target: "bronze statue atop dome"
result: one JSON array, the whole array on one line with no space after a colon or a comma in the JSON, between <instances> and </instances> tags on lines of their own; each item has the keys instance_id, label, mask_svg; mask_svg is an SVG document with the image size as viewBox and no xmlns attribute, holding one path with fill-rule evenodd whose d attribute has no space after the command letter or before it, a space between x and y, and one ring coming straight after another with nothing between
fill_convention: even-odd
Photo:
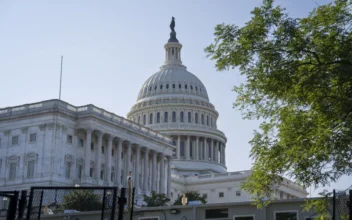
<instances>
[{"instance_id":1,"label":"bronze statue atop dome","mask_svg":"<svg viewBox=\"0 0 352 220\"><path fill-rule=\"evenodd\" d=\"M170 27L172 32L175 32L174 27L175 29L175 19L176 18L172 17L172 22L171 20Z\"/></svg>"},{"instance_id":2,"label":"bronze statue atop dome","mask_svg":"<svg viewBox=\"0 0 352 220\"><path fill-rule=\"evenodd\" d=\"M170 24L171 33L170 34L170 40L169 38L168 42L177 42L178 44L178 41L176 37L176 33L174 27L175 29L175 19L176 18L172 17L172 20Z\"/></svg>"}]
</instances>

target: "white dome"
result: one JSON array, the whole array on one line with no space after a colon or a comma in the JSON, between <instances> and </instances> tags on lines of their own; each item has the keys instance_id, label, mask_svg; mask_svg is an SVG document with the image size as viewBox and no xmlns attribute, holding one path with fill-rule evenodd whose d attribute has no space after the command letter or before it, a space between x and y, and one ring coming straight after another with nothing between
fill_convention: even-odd
<instances>
[{"instance_id":1,"label":"white dome","mask_svg":"<svg viewBox=\"0 0 352 220\"><path fill-rule=\"evenodd\" d=\"M149 97L157 96L159 98L163 98L159 96L165 96L169 97L170 95L174 96L185 95L190 96L194 96L202 99L205 101L209 101L207 92L205 87L201 81L194 75L186 70L185 66L175 65L166 65L160 68L162 69L148 78L141 88L138 96L137 101Z\"/></svg>"}]
</instances>

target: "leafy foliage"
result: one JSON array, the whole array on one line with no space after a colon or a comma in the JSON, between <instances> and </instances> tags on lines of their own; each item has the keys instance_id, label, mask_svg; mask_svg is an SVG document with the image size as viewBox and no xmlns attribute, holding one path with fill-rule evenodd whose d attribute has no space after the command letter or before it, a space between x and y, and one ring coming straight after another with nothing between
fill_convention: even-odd
<instances>
[{"instance_id":1,"label":"leafy foliage","mask_svg":"<svg viewBox=\"0 0 352 220\"><path fill-rule=\"evenodd\" d=\"M90 211L101 210L102 208L102 202L100 196L94 193L94 191L90 190L73 190L71 193L63 197L62 209L70 210L85 211Z\"/></svg>"},{"instance_id":2,"label":"leafy foliage","mask_svg":"<svg viewBox=\"0 0 352 220\"><path fill-rule=\"evenodd\" d=\"M164 193L158 194L154 191L152 191L152 193L150 197L146 195L143 195L144 199L144 203L145 201L147 205L147 207L153 207L166 206L167 204L170 200Z\"/></svg>"},{"instance_id":3,"label":"leafy foliage","mask_svg":"<svg viewBox=\"0 0 352 220\"><path fill-rule=\"evenodd\" d=\"M200 194L196 191L188 191L190 192L186 192L185 194L187 198L187 205L189 201L200 201L204 204L208 203L207 202L206 198L204 196L200 196ZM182 196L179 196L175 201L173 205L182 205Z\"/></svg>"},{"instance_id":4,"label":"leafy foliage","mask_svg":"<svg viewBox=\"0 0 352 220\"><path fill-rule=\"evenodd\" d=\"M234 106L243 112L243 117L247 119L261 119L260 131L256 131L250 143L252 145L251 156L254 160L251 175L243 187L254 196L259 205L265 198L274 199L275 191L282 180L283 175L288 176L307 187L312 186L325 185L335 181L345 174L352 175L352 147L352 40L351 29L352 25L351 6L351 1L339 0L326 5L318 6L305 18L290 18L283 8L273 5L273 0L263 0L262 6L254 8L251 19L243 27L221 24L216 26L214 43L205 49L207 55L216 61L216 66L219 71L234 68L238 68L241 74L246 77L246 83L234 87L234 91L238 94Z\"/></svg>"}]
</instances>

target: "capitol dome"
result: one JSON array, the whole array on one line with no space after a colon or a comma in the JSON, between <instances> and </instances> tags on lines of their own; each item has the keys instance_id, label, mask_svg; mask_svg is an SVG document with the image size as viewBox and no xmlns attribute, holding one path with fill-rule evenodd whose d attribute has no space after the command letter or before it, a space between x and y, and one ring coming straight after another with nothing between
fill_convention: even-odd
<instances>
[{"instance_id":1,"label":"capitol dome","mask_svg":"<svg viewBox=\"0 0 352 220\"><path fill-rule=\"evenodd\" d=\"M142 86L139 92L136 103L128 114L127 118L137 123L152 129L160 133L171 137L176 148L172 161L172 170L173 174L189 176L210 173L222 173L226 172L225 152L226 144L226 137L223 132L217 129L217 120L219 115L214 106L211 104L205 87L198 77L188 71L181 61L181 50L182 46L178 41L176 37L176 32L172 29L169 40L165 45L165 62L158 72L149 77Z\"/></svg>"},{"instance_id":2,"label":"capitol dome","mask_svg":"<svg viewBox=\"0 0 352 220\"><path fill-rule=\"evenodd\" d=\"M149 77L143 85L139 93L137 101L147 98L158 97L164 96L162 97L178 96L182 95L191 96L200 100L209 101L207 92L205 87L201 81L194 75L186 70L186 68L182 66L175 66L169 67L171 66L163 66L160 71Z\"/></svg>"}]
</instances>

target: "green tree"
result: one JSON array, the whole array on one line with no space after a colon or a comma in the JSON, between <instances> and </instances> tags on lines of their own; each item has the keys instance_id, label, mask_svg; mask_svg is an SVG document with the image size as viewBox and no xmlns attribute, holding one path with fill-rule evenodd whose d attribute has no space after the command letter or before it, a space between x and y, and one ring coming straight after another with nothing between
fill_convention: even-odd
<instances>
[{"instance_id":1,"label":"green tree","mask_svg":"<svg viewBox=\"0 0 352 220\"><path fill-rule=\"evenodd\" d=\"M71 193L63 197L63 201L61 209L66 210L71 209L69 210L86 211L90 211L101 210L102 208L102 202L100 196L94 193L94 191L90 190L73 190Z\"/></svg>"},{"instance_id":2,"label":"green tree","mask_svg":"<svg viewBox=\"0 0 352 220\"><path fill-rule=\"evenodd\" d=\"M167 204L170 200L164 193L158 194L154 191L152 191L152 193L150 197L146 195L143 195L144 201L147 205L147 207L152 207L167 206Z\"/></svg>"},{"instance_id":3,"label":"green tree","mask_svg":"<svg viewBox=\"0 0 352 220\"><path fill-rule=\"evenodd\" d=\"M207 202L206 198L204 196L200 196L200 194L196 191L188 191L190 192L186 192L185 194L187 198L187 205L189 201L200 201L204 204L208 203ZM173 205L182 205L182 195L178 197L175 201Z\"/></svg>"},{"instance_id":4,"label":"green tree","mask_svg":"<svg viewBox=\"0 0 352 220\"><path fill-rule=\"evenodd\" d=\"M352 113L352 40L351 29L352 25L351 8L351 1L339 0L329 4L319 6L309 13L308 17L300 18L292 18L279 6L273 6L273 0L263 0L262 6L254 8L251 19L242 28L232 24L227 25L221 24L216 26L214 42L205 49L208 56L215 61L219 71L236 68L247 78L245 83L234 87L234 91L238 94L234 106L242 111L245 119L258 119L262 121L259 131L255 131L254 137L250 142L252 147L250 156L254 159L251 175L242 187L252 194L257 202L262 202L264 198L274 199L274 191L281 182L283 176L288 176L306 187L311 186L326 185L337 180L343 175L352 175Z\"/></svg>"}]
</instances>

